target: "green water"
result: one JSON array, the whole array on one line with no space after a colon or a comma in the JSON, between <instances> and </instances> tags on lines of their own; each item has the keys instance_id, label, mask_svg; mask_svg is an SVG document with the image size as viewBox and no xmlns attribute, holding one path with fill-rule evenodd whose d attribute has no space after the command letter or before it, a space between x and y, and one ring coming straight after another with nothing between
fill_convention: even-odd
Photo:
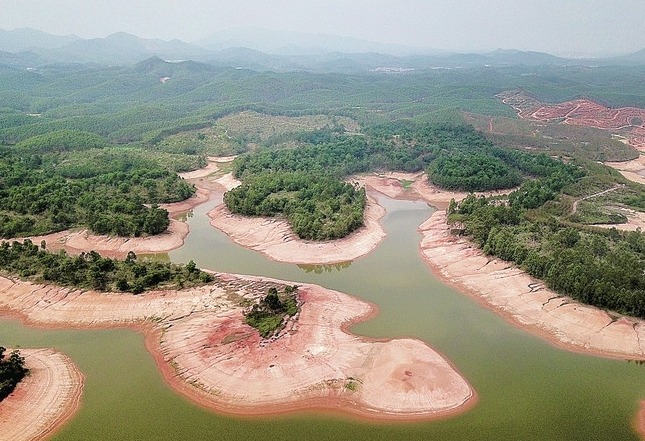
<instances>
[{"instance_id":1,"label":"green water","mask_svg":"<svg viewBox=\"0 0 645 441\"><path fill-rule=\"evenodd\" d=\"M46 331L27 328L14 321L0 321L0 341L8 345L57 347L71 356L86 376L82 408L75 418L55 436L54 440L199 440L214 439L237 440L531 440L638 440L632 427L639 400L645 398L645 366L622 361L606 360L562 351L511 326L467 297L437 281L419 258L417 227L432 211L426 204L382 198L381 202L389 209L384 224L389 236L373 253L350 264L324 267L299 266L270 262L260 255L231 244L226 237L210 227L205 216L209 206L198 207L190 220L191 232L184 247L169 254L173 261L195 260L200 266L223 271L264 275L296 281L311 282L353 294L378 304L381 312L376 318L354 327L353 332L376 337L414 337L422 339L448 357L478 392L479 402L475 408L462 415L430 423L367 424L336 416L303 414L257 420L222 417L193 405L167 388L145 348L142 336L134 332L122 330L72 331Z\"/></svg>"}]
</instances>

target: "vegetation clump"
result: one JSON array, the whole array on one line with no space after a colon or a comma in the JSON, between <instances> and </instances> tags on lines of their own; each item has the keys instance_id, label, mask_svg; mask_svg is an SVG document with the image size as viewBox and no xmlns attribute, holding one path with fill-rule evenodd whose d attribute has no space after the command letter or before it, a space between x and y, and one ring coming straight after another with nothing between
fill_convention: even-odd
<instances>
[{"instance_id":1,"label":"vegetation clump","mask_svg":"<svg viewBox=\"0 0 645 441\"><path fill-rule=\"evenodd\" d=\"M102 257L99 253L92 251L75 256L70 256L64 250L54 254L46 251L44 241L39 248L28 239L22 243L15 241L11 244L5 241L0 244L0 271L7 275L15 275L39 283L52 283L76 288L109 291L127 292L138 294L144 291L158 288L171 289L178 289L206 284L213 281L213 276L197 268L194 262L183 265L154 261L139 261L133 252L129 253L124 261Z\"/></svg>"},{"instance_id":2,"label":"vegetation clump","mask_svg":"<svg viewBox=\"0 0 645 441\"><path fill-rule=\"evenodd\" d=\"M592 228L570 222L568 214L569 206L565 204L566 192L576 190L579 185L573 176L555 174L545 179L526 182L504 201L494 198L469 196L460 203L451 203L449 210L449 222L463 225L463 230L486 253L514 263L531 275L544 281L548 287L561 294L569 296L581 302L645 319L645 237L640 231L620 232L614 228L608 229Z\"/></svg>"},{"instance_id":3,"label":"vegetation clump","mask_svg":"<svg viewBox=\"0 0 645 441\"><path fill-rule=\"evenodd\" d=\"M297 139L304 144L297 149L287 148L258 151L241 156L233 162L234 175L243 180L243 185L226 193L224 200L227 206L233 213L255 216L284 216L300 239L325 240L344 237L362 226L365 206L365 191L342 181L349 175L376 170L426 171L432 183L449 190L482 191L517 187L526 177L550 179L555 187L564 176L577 178L583 175L578 167L571 166L542 154L536 155L496 147L469 126L444 124L434 125L399 121L368 128L366 137L349 136L330 129L304 133ZM543 187L536 187L523 197L524 203L541 204L542 199L554 196L550 190L543 194L534 194Z\"/></svg>"},{"instance_id":4,"label":"vegetation clump","mask_svg":"<svg viewBox=\"0 0 645 441\"><path fill-rule=\"evenodd\" d=\"M261 174L245 181L243 185L225 194L225 202L231 211L248 216L285 216L295 233L301 238L309 240L324 240L341 238L363 225L363 213L365 205L365 190L330 177L284 172L286 173Z\"/></svg>"},{"instance_id":5,"label":"vegetation clump","mask_svg":"<svg viewBox=\"0 0 645 441\"><path fill-rule=\"evenodd\" d=\"M194 187L173 173L147 161L132 161L126 167L127 157L121 162L114 161L103 163L103 170L97 170L87 151L83 153L88 160L81 163L77 162L75 167L65 165L68 157L55 154L44 154L23 155L12 149L0 147L0 237L5 238L45 234L79 226L88 228L95 233L123 236L153 235L165 231L169 224L168 212L156 204L185 200L195 192Z\"/></svg>"},{"instance_id":6,"label":"vegetation clump","mask_svg":"<svg viewBox=\"0 0 645 441\"><path fill-rule=\"evenodd\" d=\"M8 358L5 356L6 348L0 346L0 401L7 397L15 388L18 383L23 379L28 372L28 370L25 366L25 361L17 349L11 352Z\"/></svg>"},{"instance_id":7,"label":"vegetation clump","mask_svg":"<svg viewBox=\"0 0 645 441\"><path fill-rule=\"evenodd\" d=\"M71 130L63 129L31 137L17 144L16 149L33 154L53 153L52 152L58 153L77 150L86 150L94 148L100 148L108 145L108 141L102 137L94 133L77 130Z\"/></svg>"},{"instance_id":8,"label":"vegetation clump","mask_svg":"<svg viewBox=\"0 0 645 441\"><path fill-rule=\"evenodd\" d=\"M276 287L269 288L267 295L247 310L244 314L246 323L250 326L256 328L262 337L267 338L276 334L283 326L285 320L297 314L298 310L297 293L298 286L286 286L281 294Z\"/></svg>"}]
</instances>

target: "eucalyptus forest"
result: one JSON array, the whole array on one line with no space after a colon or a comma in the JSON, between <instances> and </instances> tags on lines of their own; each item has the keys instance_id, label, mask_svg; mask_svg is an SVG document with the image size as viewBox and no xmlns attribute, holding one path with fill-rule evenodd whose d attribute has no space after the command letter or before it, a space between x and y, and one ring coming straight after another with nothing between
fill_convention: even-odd
<instances>
[{"instance_id":1,"label":"eucalyptus forest","mask_svg":"<svg viewBox=\"0 0 645 441\"><path fill-rule=\"evenodd\" d=\"M446 421L373 427L363 421L337 422L334 416L302 416L303 425L314 427L341 427L327 436L338 440L349 426L371 440L385 429L386 439L440 439L455 426L464 439L488 424L480 438L499 431L501 439L521 439L514 431L544 429L543 439L562 439L562 427L576 431L577 409L589 409L595 390L566 390L580 399L569 415L561 402L543 411L561 414L552 429L535 409L576 376L594 385L607 366L598 361L587 376L578 368L588 364L520 334L461 293L473 293L456 282L458 299L436 288L427 267L434 268L423 245L430 233L421 226L422 242L411 225L438 218L448 241L483 259L477 266L511 268L534 283L522 282L522 293L548 310L551 300L608 315L606 327L645 319L645 238L633 219L645 221L644 171L628 167L642 159L642 110L645 106L645 67L638 63L613 64L612 60L545 62L528 53L490 55L485 65L468 56L383 57L378 54L345 54L340 58L291 58L242 52L241 63L158 57L113 61L71 62L62 59L31 65L30 53L0 54L0 274L6 290L23 302L22 292L46 292L36 305L53 314L64 313L75 296L115 304L117 326L151 325L144 344L162 368L163 379L139 373L129 348L135 345L147 356L141 339L115 329L106 339L137 383L184 381L180 387L212 400L227 394L225 387L208 389L200 376L230 363L235 373L257 367L261 395L272 391L262 383L289 373L279 352L292 356L299 367L328 354L346 362L358 340L365 355L386 346L390 336L403 334L419 340L414 356L436 347L450 369L462 370L477 406L458 417L459 406ZM223 213L224 222L253 225L240 233L288 245L335 250L362 236L375 223L384 229L372 250L336 265L285 265L216 224L212 212ZM209 432L214 424L231 440L236 418L197 415L168 398L156 399L162 388L150 393L151 405L131 414L146 419L169 402L170 413L189 426L203 417ZM328 390L359 408L367 374L335 373L334 379L315 379L307 393ZM0 401L29 373L30 350L9 352L0 346ZM299 423L288 418L245 423L240 431L286 438ZM86 388L89 405L73 430L83 432L85 419L102 428L104 410L95 412L98 377L90 365ZM626 108L624 126L607 128L593 126L596 115L575 114L591 103L609 114ZM634 415L633 402L609 413L614 401L597 405L597 413L623 428L622 415ZM75 248L66 241L80 238L124 245L117 253ZM177 241L158 255L127 246L170 238ZM445 210L431 211L421 191L442 193ZM104 323L85 305L74 319L79 323ZM396 187L399 196L384 196L369 185L377 180ZM407 386L421 380L415 367L397 371ZM498 386L507 376L520 384L518 398ZM377 306L342 304L346 290ZM337 330L328 325L355 307L360 318L343 319ZM195 352L204 366L182 365L184 355ZM620 395L620 379L597 381ZM377 202L387 214L376 223L371 217ZM511 292L515 286L502 276L492 282ZM121 304L141 306L145 318L125 310ZM287 344L307 337L313 340L294 350ZM585 421L585 434L606 422ZM324 305L320 299L335 289L338 295ZM246 362L232 363L240 353L252 354ZM327 337L337 334L348 341L339 345ZM195 209L183 218L177 206ZM390 306L407 303L404 314ZM354 336L351 326L365 319ZM109 379L102 393L112 393ZM247 269L250 276L233 275Z\"/></svg>"},{"instance_id":2,"label":"eucalyptus forest","mask_svg":"<svg viewBox=\"0 0 645 441\"><path fill-rule=\"evenodd\" d=\"M542 99L556 101L587 94L616 105L642 105L639 83L626 82L641 68L566 69L550 66L529 68L536 75L526 76L524 67L472 68L458 71L423 70L405 75L282 73L230 69L192 62L168 63L155 57L131 66L105 68L53 65L32 72L4 67L0 72L0 236L10 238L44 234L72 228L86 228L95 233L122 236L156 235L169 226L168 213L158 204L186 200L196 190L176 174L204 166L208 155L239 154L233 163L233 174L244 183L224 196L230 211L248 216L276 216L285 218L300 239L327 240L345 237L363 226L366 191L345 181L355 174L377 171L426 172L430 183L449 190L480 191L518 188L505 199L471 197L450 207L451 221L463 224L464 230L485 252L513 261L560 292L589 303L642 317L645 313L643 286L643 242L641 234L587 227L591 220L569 213L572 199L618 184L625 185L616 202L643 211L642 188L594 161L593 150L567 146L567 152L545 139L540 154L526 148L519 137L516 146L485 135L468 124L473 115L512 116L512 110L494 97L497 92L520 87ZM150 286L149 282L136 283L130 275L108 276L116 264L91 254L68 263L95 278L76 277L65 271L66 282L53 276L59 263L43 271L11 265L16 254L39 256L46 252L15 244L5 250L15 256L3 261L3 271L96 288ZM232 136L211 135L219 120L246 112L268 118L292 118L327 114L324 126L253 132L242 130ZM629 159L638 154L632 149L616 149L611 160Z\"/></svg>"}]
</instances>

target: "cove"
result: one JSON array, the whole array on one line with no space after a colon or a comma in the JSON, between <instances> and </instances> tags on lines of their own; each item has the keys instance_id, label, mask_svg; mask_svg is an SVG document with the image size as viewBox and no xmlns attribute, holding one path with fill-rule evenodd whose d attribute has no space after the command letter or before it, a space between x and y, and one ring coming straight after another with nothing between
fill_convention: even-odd
<instances>
[{"instance_id":1,"label":"cove","mask_svg":"<svg viewBox=\"0 0 645 441\"><path fill-rule=\"evenodd\" d=\"M466 296L444 285L434 277L422 261L418 251L419 236L416 229L433 211L425 203L394 200L382 197L378 199L389 211L383 221L388 236L374 252L350 264L321 267L301 266L271 262L259 254L236 246L209 225L205 213L212 207L211 203L197 207L189 221L191 232L182 248L170 253L172 261L185 262L192 259L200 266L220 271L262 275L300 282L312 282L360 297L377 304L381 312L373 319L354 327L351 331L372 337L414 337L422 339L446 356L471 383L479 395L479 402L473 410L449 419L426 423L367 424L336 415L307 413L262 419L228 418L201 409L172 392L164 383L144 345L142 335L126 330L43 330L27 328L12 320L2 320L0 327L0 338L6 345L52 346L68 354L86 376L82 406L76 417L52 438L56 440L162 440L195 439L401 440L638 440L632 427L639 399L645 398L645 366L618 360L609 360L563 351L510 325Z\"/></svg>"}]
</instances>

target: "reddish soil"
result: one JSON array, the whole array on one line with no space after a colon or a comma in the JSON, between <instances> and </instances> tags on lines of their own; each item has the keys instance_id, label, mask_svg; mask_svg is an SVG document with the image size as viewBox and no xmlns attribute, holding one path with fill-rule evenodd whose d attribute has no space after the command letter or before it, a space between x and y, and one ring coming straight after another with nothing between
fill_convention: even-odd
<instances>
[{"instance_id":1,"label":"reddish soil","mask_svg":"<svg viewBox=\"0 0 645 441\"><path fill-rule=\"evenodd\" d=\"M544 104L524 93L525 92L504 92L498 95L502 102L514 108L520 118L531 120L549 122L558 122L566 124L586 126L606 130L612 133L621 134L628 138L628 143L638 150L645 151L645 109L633 107L613 108L604 106L588 99L579 99L557 104Z\"/></svg>"},{"instance_id":2,"label":"reddish soil","mask_svg":"<svg viewBox=\"0 0 645 441\"><path fill-rule=\"evenodd\" d=\"M452 235L446 221L446 213L437 211L419 228L422 234L421 253L433 271L447 281L501 315L512 323L538 335L559 346L572 351L590 353L611 358L645 360L645 347L641 346L641 341L645 341L645 321L607 312L600 309L579 303L569 298L559 295L508 262L487 256L466 238Z\"/></svg>"},{"instance_id":3,"label":"reddish soil","mask_svg":"<svg viewBox=\"0 0 645 441\"><path fill-rule=\"evenodd\" d=\"M45 439L75 414L79 406L83 385L83 376L68 357L51 349L20 349L21 355L25 357L25 363L30 371L29 375L23 379L12 393L0 403L0 439L10 441L31 441Z\"/></svg>"},{"instance_id":4,"label":"reddish soil","mask_svg":"<svg viewBox=\"0 0 645 441\"><path fill-rule=\"evenodd\" d=\"M203 405L221 412L241 415L272 414L303 409L323 409L343 412L378 420L404 419L425 420L460 412L473 405L476 400L475 392L456 370L438 353L421 341L409 339L375 341L350 334L346 329L353 323L364 320L376 313L375 306L344 294L312 285L304 285L299 288L300 311L298 317L289 321L279 337L263 340L255 330L244 323L243 306L263 296L269 287L282 285L286 282L264 278L216 274L216 282L208 286L180 291L159 291L136 295L100 293L33 284L0 277L0 310L19 315L31 325L50 327L130 327L146 332L148 346L169 384L181 393Z\"/></svg>"}]
</instances>

